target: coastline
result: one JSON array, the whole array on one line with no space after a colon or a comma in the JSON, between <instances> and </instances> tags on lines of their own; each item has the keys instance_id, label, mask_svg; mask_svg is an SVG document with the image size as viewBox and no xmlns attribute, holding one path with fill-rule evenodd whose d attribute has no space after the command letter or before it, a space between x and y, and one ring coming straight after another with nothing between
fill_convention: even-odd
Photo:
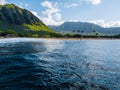
<instances>
[{"instance_id":1,"label":"coastline","mask_svg":"<svg viewBox=\"0 0 120 90\"><path fill-rule=\"evenodd\" d=\"M9 37L5 38L3 37L1 38L0 36L0 40L7 39L12 39L16 38L17 40L17 38L21 39L19 38L24 39L39 39L52 40L120 40L120 38L41 38L27 37Z\"/></svg>"}]
</instances>

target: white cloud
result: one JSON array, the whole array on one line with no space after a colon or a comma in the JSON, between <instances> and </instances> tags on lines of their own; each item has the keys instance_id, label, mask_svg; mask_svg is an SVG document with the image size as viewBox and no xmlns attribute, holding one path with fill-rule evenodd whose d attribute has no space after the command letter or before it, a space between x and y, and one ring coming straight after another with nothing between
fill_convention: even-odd
<instances>
[{"instance_id":1,"label":"white cloud","mask_svg":"<svg viewBox=\"0 0 120 90\"><path fill-rule=\"evenodd\" d=\"M6 4L6 0L0 0L0 5L2 5Z\"/></svg>"},{"instance_id":2,"label":"white cloud","mask_svg":"<svg viewBox=\"0 0 120 90\"><path fill-rule=\"evenodd\" d=\"M102 0L80 0L80 3L87 2L85 3L89 3L93 5L97 5L101 4Z\"/></svg>"},{"instance_id":3,"label":"white cloud","mask_svg":"<svg viewBox=\"0 0 120 90\"><path fill-rule=\"evenodd\" d=\"M55 13L57 14L53 14L55 15L53 16L55 20L59 20L57 21L61 20L61 16L62 17L60 13Z\"/></svg>"},{"instance_id":4,"label":"white cloud","mask_svg":"<svg viewBox=\"0 0 120 90\"><path fill-rule=\"evenodd\" d=\"M70 20L67 22L80 22L80 20Z\"/></svg>"},{"instance_id":5,"label":"white cloud","mask_svg":"<svg viewBox=\"0 0 120 90\"><path fill-rule=\"evenodd\" d=\"M115 22L110 22L111 26L114 27L120 27L120 21L113 21Z\"/></svg>"},{"instance_id":6,"label":"white cloud","mask_svg":"<svg viewBox=\"0 0 120 90\"><path fill-rule=\"evenodd\" d=\"M42 6L46 8L46 10L42 12L42 16L43 14L42 18L43 22L48 25L58 25L62 23L61 19L62 15L61 16L60 10L57 6L57 3L53 3L48 1L45 1L41 3Z\"/></svg>"},{"instance_id":7,"label":"white cloud","mask_svg":"<svg viewBox=\"0 0 120 90\"><path fill-rule=\"evenodd\" d=\"M120 27L120 21L116 21L106 22L103 20L95 20L93 21L88 21L88 22L96 24L101 26L104 27L108 28L109 27Z\"/></svg>"},{"instance_id":8,"label":"white cloud","mask_svg":"<svg viewBox=\"0 0 120 90\"><path fill-rule=\"evenodd\" d=\"M69 4L64 7L68 8L74 8L78 6L78 4L74 3L70 4Z\"/></svg>"}]
</instances>

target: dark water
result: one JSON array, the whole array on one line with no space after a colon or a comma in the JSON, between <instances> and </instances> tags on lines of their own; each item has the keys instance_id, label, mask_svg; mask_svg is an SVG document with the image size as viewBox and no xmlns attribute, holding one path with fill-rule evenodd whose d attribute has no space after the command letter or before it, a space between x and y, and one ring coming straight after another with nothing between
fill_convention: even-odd
<instances>
[{"instance_id":1,"label":"dark water","mask_svg":"<svg viewBox=\"0 0 120 90\"><path fill-rule=\"evenodd\" d=\"M120 90L120 40L59 40L31 39L23 39L16 38L12 39L4 39L0 40L0 90L53 90Z\"/></svg>"}]
</instances>

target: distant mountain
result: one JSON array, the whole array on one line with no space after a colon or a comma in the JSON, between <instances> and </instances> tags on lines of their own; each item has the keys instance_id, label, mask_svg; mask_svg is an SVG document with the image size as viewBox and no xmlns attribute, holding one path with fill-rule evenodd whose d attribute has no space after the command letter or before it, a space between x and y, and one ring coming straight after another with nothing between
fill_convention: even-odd
<instances>
[{"instance_id":1,"label":"distant mountain","mask_svg":"<svg viewBox=\"0 0 120 90\"><path fill-rule=\"evenodd\" d=\"M8 31L13 31L17 33L22 35L26 35L27 34L28 36L37 35L35 34L42 35L49 35L51 33L55 33L52 29L48 28L42 21L35 16L29 11L25 9L23 9L13 4L8 4L4 5L0 5L0 36L1 34L2 33Z\"/></svg>"},{"instance_id":2,"label":"distant mountain","mask_svg":"<svg viewBox=\"0 0 120 90\"><path fill-rule=\"evenodd\" d=\"M120 34L120 27L116 28L104 28L98 25L90 23L84 22L66 22L61 25L59 26L47 26L50 28L56 31L56 32L63 33L79 34L81 33L88 34L92 34L98 32L96 33L107 34L111 34L115 35L116 34Z\"/></svg>"}]
</instances>

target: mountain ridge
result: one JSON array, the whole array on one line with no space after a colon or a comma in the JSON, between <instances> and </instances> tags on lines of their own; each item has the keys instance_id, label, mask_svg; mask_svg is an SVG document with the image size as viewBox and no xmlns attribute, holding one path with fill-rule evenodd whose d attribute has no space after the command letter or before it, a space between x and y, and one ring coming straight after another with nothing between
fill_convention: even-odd
<instances>
[{"instance_id":1,"label":"mountain ridge","mask_svg":"<svg viewBox=\"0 0 120 90\"><path fill-rule=\"evenodd\" d=\"M95 32L97 32L103 34L109 34L113 35L111 34L115 35L120 34L120 27L117 27L105 28L96 24L91 23L87 22L64 22L64 23L58 26L51 25L53 26L49 25L48 27L55 30L56 32L63 33L77 34L81 33L81 31L85 33L83 34L91 34Z\"/></svg>"},{"instance_id":2,"label":"mountain ridge","mask_svg":"<svg viewBox=\"0 0 120 90\"><path fill-rule=\"evenodd\" d=\"M2 34L1 33L6 33L6 31L8 35L8 31L11 32L9 31L13 32L13 31L19 35L17 36L38 36L43 37L44 35L48 35L50 36L55 35L55 31L54 31L48 27L38 18L29 11L30 10L23 9L14 4L7 4L3 5L0 5L0 31L0 35L4 35Z\"/></svg>"},{"instance_id":3,"label":"mountain ridge","mask_svg":"<svg viewBox=\"0 0 120 90\"><path fill-rule=\"evenodd\" d=\"M38 25L43 22L40 20L29 11L25 9L23 9L19 7L14 4L7 4L5 5L0 5L0 19L1 21L5 21L7 23L11 24L15 24L20 25L24 23L29 24L34 24Z\"/></svg>"}]
</instances>

